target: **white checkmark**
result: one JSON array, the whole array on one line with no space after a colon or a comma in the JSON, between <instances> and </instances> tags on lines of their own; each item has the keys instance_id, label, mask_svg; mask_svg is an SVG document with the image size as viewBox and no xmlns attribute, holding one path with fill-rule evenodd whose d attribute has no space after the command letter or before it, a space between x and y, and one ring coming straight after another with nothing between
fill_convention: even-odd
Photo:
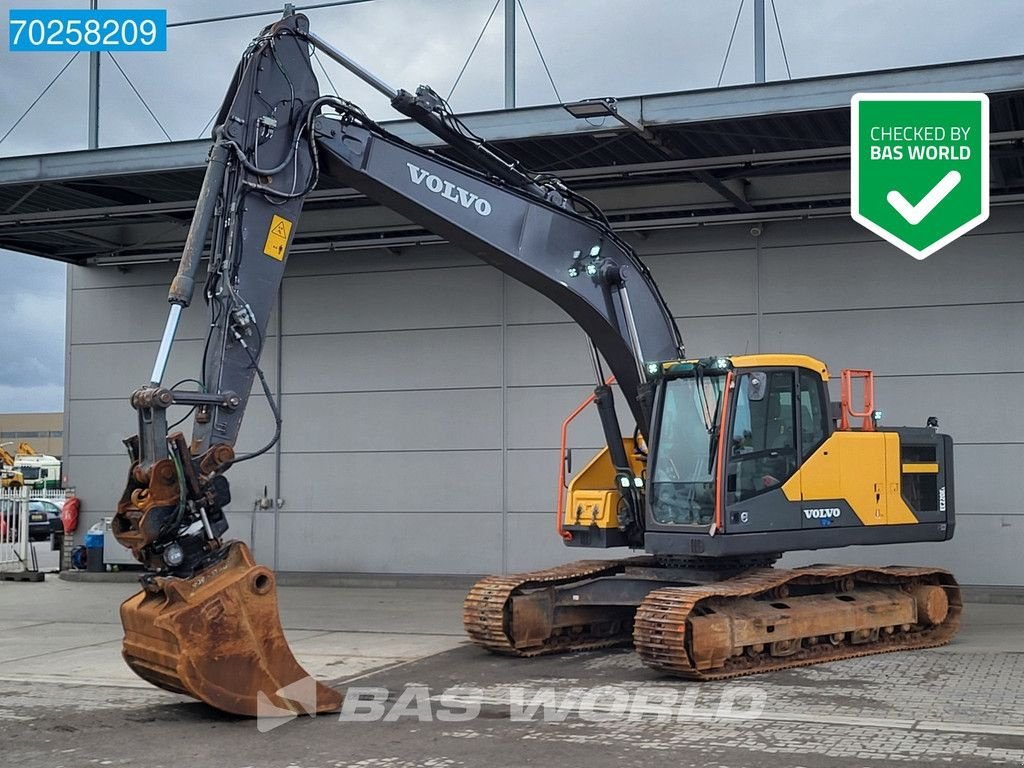
<instances>
[{"instance_id":1,"label":"white checkmark","mask_svg":"<svg viewBox=\"0 0 1024 768\"><path fill-rule=\"evenodd\" d=\"M912 225L917 225L961 182L961 176L958 171L954 170L948 173L915 205L911 205L901 193L895 190L889 192L886 199L898 213Z\"/></svg>"}]
</instances>

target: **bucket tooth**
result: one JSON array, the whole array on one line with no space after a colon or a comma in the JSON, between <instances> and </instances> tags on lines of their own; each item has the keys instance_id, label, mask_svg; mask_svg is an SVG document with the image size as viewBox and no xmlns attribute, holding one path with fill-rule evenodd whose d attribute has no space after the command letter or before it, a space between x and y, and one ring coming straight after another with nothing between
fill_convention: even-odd
<instances>
[{"instance_id":1,"label":"bucket tooth","mask_svg":"<svg viewBox=\"0 0 1024 768\"><path fill-rule=\"evenodd\" d=\"M231 542L226 558L190 578L159 577L121 605L120 613L124 632L123 655L130 668L143 679L163 689L193 697L223 711L244 716L323 713L338 710L343 699L340 693L312 679L296 661L285 639L280 621L273 572L255 563L245 543Z\"/></svg>"}]
</instances>

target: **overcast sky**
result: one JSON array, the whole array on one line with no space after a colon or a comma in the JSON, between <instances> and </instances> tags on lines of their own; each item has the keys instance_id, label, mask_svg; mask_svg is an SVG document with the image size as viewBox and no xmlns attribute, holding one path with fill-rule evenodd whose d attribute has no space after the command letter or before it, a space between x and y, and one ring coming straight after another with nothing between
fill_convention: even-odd
<instances>
[{"instance_id":1,"label":"overcast sky","mask_svg":"<svg viewBox=\"0 0 1024 768\"><path fill-rule=\"evenodd\" d=\"M556 98L521 12L517 23L517 100L520 105L711 87L718 82L740 0L521 0L561 98ZM792 78L1020 54L1024 49L1024 0L773 0ZM398 88L428 83L444 95L449 92L496 0L373 0L348 6L308 11L314 30ZM4 319L0 347L0 411L62 410L65 267L59 264L0 250L0 292ZM221 100L234 66L248 41L272 16L169 29L167 53L120 53L118 60L173 140L196 139ZM87 137L87 55L81 54L0 147L0 157L85 148ZM7 50L7 10L13 7L89 7L84 1L42 2L1 0L3 33L0 54L0 137L5 133L71 56L59 53L13 53ZM101 61L101 147L167 140L109 59ZM450 102L461 112L502 107L503 14L500 5ZM100 0L100 8L167 7L169 22L276 7L275 0L178 1ZM752 0L745 0L722 85L752 81ZM326 59L328 76L340 94L361 104L375 118L392 116L382 97ZM767 3L767 71L769 80L786 79L787 71L771 2ZM334 90L317 66L323 91Z\"/></svg>"}]
</instances>

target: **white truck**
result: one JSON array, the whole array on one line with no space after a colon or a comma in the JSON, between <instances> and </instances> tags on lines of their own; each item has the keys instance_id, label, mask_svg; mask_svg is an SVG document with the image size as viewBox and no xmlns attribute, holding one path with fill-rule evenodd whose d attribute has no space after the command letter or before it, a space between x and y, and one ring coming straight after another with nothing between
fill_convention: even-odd
<instances>
[{"instance_id":1,"label":"white truck","mask_svg":"<svg viewBox=\"0 0 1024 768\"><path fill-rule=\"evenodd\" d=\"M14 471L21 474L24 486L36 491L60 489L62 485L62 465L59 459L51 455L33 453L27 454L19 452L15 458L13 466Z\"/></svg>"}]
</instances>

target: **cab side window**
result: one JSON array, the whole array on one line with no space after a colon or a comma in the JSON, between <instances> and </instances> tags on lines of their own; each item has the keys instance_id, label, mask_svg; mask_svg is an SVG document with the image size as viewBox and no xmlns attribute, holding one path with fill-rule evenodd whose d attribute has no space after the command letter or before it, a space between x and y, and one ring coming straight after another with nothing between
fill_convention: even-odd
<instances>
[{"instance_id":1,"label":"cab side window","mask_svg":"<svg viewBox=\"0 0 1024 768\"><path fill-rule=\"evenodd\" d=\"M740 501L779 486L795 472L797 454L794 374L790 371L773 371L768 374L767 386L761 399L750 400L750 374L742 374L737 385L735 413L730 441L728 480L728 493L732 501Z\"/></svg>"},{"instance_id":2,"label":"cab side window","mask_svg":"<svg viewBox=\"0 0 1024 768\"><path fill-rule=\"evenodd\" d=\"M826 437L826 416L827 412L823 398L823 388L821 379L808 371L800 371L800 414L801 436L801 459L805 460L819 447Z\"/></svg>"}]
</instances>

